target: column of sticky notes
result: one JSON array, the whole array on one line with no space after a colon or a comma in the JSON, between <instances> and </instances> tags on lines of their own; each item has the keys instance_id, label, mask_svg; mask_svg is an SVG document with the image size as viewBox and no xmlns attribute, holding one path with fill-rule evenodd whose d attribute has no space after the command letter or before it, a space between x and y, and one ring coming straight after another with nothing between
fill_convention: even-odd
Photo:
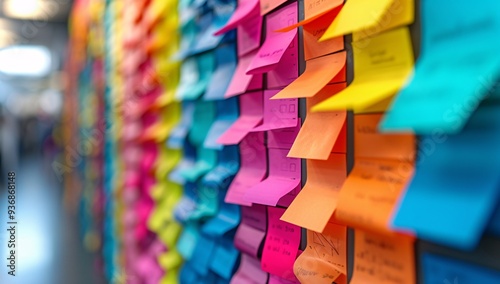
<instances>
[{"instance_id":1,"label":"column of sticky notes","mask_svg":"<svg viewBox=\"0 0 500 284\"><path fill-rule=\"evenodd\" d=\"M459 249L474 249L484 235L500 233L499 185L500 143L499 97L500 57L500 5L493 0L484 0L474 12L464 8L467 2L460 0L451 7L445 0L425 1L402 0L294 1L273 0L205 1L128 0L120 5L110 0L106 6L106 97L106 120L117 126L118 137L105 136L104 201L96 197L99 187L90 188L97 178L88 171L99 171L99 156L85 160L84 204L104 202L104 256L108 278L121 269L130 283L400 283L415 284L418 270L424 283L498 283L500 274L485 268L414 250L416 238ZM92 128L103 110L88 110L85 105L99 105L99 56L95 54L79 69L82 128ZM416 65L412 39L422 38ZM103 221L97 217L86 219L89 231ZM421 37L413 22L422 22ZM348 241L348 230L352 230L353 244ZM114 234L121 233L120 245ZM422 17L415 19L416 9Z\"/></svg>"}]
</instances>

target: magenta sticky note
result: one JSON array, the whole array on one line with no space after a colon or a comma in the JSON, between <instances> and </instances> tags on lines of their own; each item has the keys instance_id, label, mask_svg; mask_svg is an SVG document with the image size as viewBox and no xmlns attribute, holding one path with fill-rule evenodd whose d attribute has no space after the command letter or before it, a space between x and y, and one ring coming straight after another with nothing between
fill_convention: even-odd
<instances>
[{"instance_id":1,"label":"magenta sticky note","mask_svg":"<svg viewBox=\"0 0 500 284\"><path fill-rule=\"evenodd\" d=\"M260 14L260 12L258 9L256 14L252 14L245 19L245 21L240 24L237 29L237 50L240 57L249 53L252 51L256 50L260 47L262 32L262 28L263 18Z\"/></svg>"},{"instance_id":2,"label":"magenta sticky note","mask_svg":"<svg viewBox=\"0 0 500 284\"><path fill-rule=\"evenodd\" d=\"M240 149L240 169L231 183L229 187L224 202L248 206L252 204L244 197L248 189L258 184L266 177L267 171L267 163L266 150L264 142L264 133L261 132L249 133L242 141L239 147Z\"/></svg>"},{"instance_id":3,"label":"magenta sticky note","mask_svg":"<svg viewBox=\"0 0 500 284\"><path fill-rule=\"evenodd\" d=\"M239 26L243 23L247 21L247 19L251 17L255 14L259 14L259 0L239 0L237 8L235 10L225 25L214 33L216 35L220 35L234 29Z\"/></svg>"},{"instance_id":4,"label":"magenta sticky note","mask_svg":"<svg viewBox=\"0 0 500 284\"><path fill-rule=\"evenodd\" d=\"M297 136L300 131L301 126L301 122L300 117L297 125L294 127L271 130L267 132L267 147L270 148L287 149L291 149L292 146Z\"/></svg>"},{"instance_id":5,"label":"magenta sticky note","mask_svg":"<svg viewBox=\"0 0 500 284\"><path fill-rule=\"evenodd\" d=\"M263 181L247 190L245 196L247 202L272 206L276 206L278 204L282 206L288 206L291 202L293 198L288 198L283 202L279 201L289 193L296 195L301 186L301 159L287 157L289 149L268 149L269 171L269 176Z\"/></svg>"},{"instance_id":6,"label":"magenta sticky note","mask_svg":"<svg viewBox=\"0 0 500 284\"><path fill-rule=\"evenodd\" d=\"M273 207L268 207L268 228L263 250L261 264L263 270L284 279L292 281L297 281L297 280L293 272L293 267L295 260L298 255L301 236L301 228L292 224L280 220L281 217L285 210L285 209Z\"/></svg>"},{"instance_id":7,"label":"magenta sticky note","mask_svg":"<svg viewBox=\"0 0 500 284\"><path fill-rule=\"evenodd\" d=\"M279 10L270 14L266 18L266 37L265 41L252 61L247 70L247 74L260 74L268 72L274 69L282 60L286 61L291 60L291 56L283 57L293 41L296 50L297 46L297 28L287 32L277 32L277 30L284 28L297 23L298 16L297 9L297 1Z\"/></svg>"},{"instance_id":8,"label":"magenta sticky note","mask_svg":"<svg viewBox=\"0 0 500 284\"><path fill-rule=\"evenodd\" d=\"M248 54L239 57L237 66L233 76L224 96L226 98L227 98L242 94L248 91L255 90L259 90L263 88L263 75L247 75L246 70L254 57L257 51L255 51Z\"/></svg>"},{"instance_id":9,"label":"magenta sticky note","mask_svg":"<svg viewBox=\"0 0 500 284\"><path fill-rule=\"evenodd\" d=\"M252 206L242 206L242 216L241 222L236 232L234 239L235 247L242 252L252 256L257 257L259 248L265 236L267 224L267 215L265 206L256 204Z\"/></svg>"},{"instance_id":10,"label":"magenta sticky note","mask_svg":"<svg viewBox=\"0 0 500 284\"><path fill-rule=\"evenodd\" d=\"M235 145L241 142L242 139L257 126L263 121L263 91L258 92L252 92L241 95L239 100L240 110L240 115L236 121L231 125L229 129L218 138L217 143L224 145Z\"/></svg>"},{"instance_id":11,"label":"magenta sticky note","mask_svg":"<svg viewBox=\"0 0 500 284\"><path fill-rule=\"evenodd\" d=\"M261 269L261 265L258 259L254 257L244 254L242 254L241 258L241 262L239 267L237 271L231 280L230 284L266 284L268 279L268 273L267 273Z\"/></svg>"},{"instance_id":12,"label":"magenta sticky note","mask_svg":"<svg viewBox=\"0 0 500 284\"><path fill-rule=\"evenodd\" d=\"M281 90L264 90L264 98L263 102L264 106L264 116L262 125L255 127L252 131L265 131L284 128L296 127L298 123L298 99L277 99L271 100L270 98L276 94Z\"/></svg>"}]
</instances>

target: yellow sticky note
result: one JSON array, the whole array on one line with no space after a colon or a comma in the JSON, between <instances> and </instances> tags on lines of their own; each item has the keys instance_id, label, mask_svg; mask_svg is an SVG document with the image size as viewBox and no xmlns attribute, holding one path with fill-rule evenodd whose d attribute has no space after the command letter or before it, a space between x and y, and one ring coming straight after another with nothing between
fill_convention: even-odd
<instances>
[{"instance_id":1,"label":"yellow sticky note","mask_svg":"<svg viewBox=\"0 0 500 284\"><path fill-rule=\"evenodd\" d=\"M386 111L387 103L381 104L379 103L386 101L394 96L403 86L406 82L413 69L414 59L410 35L407 26L390 31L386 32L372 38L358 42L353 42L354 70L354 80L347 88L313 107L311 111L326 111L351 109L358 113L368 111ZM380 109L374 109L373 105L380 105Z\"/></svg>"},{"instance_id":2,"label":"yellow sticky note","mask_svg":"<svg viewBox=\"0 0 500 284\"><path fill-rule=\"evenodd\" d=\"M353 39L357 40L371 36L396 27L412 23L414 19L414 0L348 0L342 9L320 40L325 40L339 36L354 33Z\"/></svg>"}]
</instances>

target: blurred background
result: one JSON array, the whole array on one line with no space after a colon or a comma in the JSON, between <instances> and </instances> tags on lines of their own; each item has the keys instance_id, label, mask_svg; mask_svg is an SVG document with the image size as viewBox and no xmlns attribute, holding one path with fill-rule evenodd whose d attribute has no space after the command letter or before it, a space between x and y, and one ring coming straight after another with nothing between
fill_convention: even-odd
<instances>
[{"instance_id":1,"label":"blurred background","mask_svg":"<svg viewBox=\"0 0 500 284\"><path fill-rule=\"evenodd\" d=\"M64 88L68 82L63 71L68 39L68 18L73 4L71 0L0 0L0 164L1 170L0 193L0 283L46 284L71 283L104 283L94 256L82 247L83 238L79 228L76 209L64 208L62 185L52 168L51 164L64 146L57 140L62 109ZM7 230L7 175L8 171L14 171L16 175L17 198L16 205L18 255L15 278L7 275Z\"/></svg>"}]
</instances>

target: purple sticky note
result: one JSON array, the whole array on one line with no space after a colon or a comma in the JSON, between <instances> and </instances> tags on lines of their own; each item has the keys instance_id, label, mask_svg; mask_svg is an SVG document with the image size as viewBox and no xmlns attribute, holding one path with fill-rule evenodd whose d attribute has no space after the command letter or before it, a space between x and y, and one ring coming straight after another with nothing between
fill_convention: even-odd
<instances>
[{"instance_id":1,"label":"purple sticky note","mask_svg":"<svg viewBox=\"0 0 500 284\"><path fill-rule=\"evenodd\" d=\"M287 157L289 149L268 149L269 161L269 176L262 182L248 189L245 195L246 201L253 203L274 206L278 204L282 206L289 206L294 197L300 189L301 173L301 159ZM294 195L280 202L280 200L290 193Z\"/></svg>"},{"instance_id":2,"label":"purple sticky note","mask_svg":"<svg viewBox=\"0 0 500 284\"><path fill-rule=\"evenodd\" d=\"M266 210L265 206L255 204L251 207L247 206L242 206L242 217L240 225L238 228L234 239L235 247L242 252L252 256L257 257L258 251L261 244L265 236L267 223Z\"/></svg>"},{"instance_id":3,"label":"purple sticky note","mask_svg":"<svg viewBox=\"0 0 500 284\"><path fill-rule=\"evenodd\" d=\"M262 270L260 263L258 259L248 255L242 254L240 267L239 268L231 280L230 284L266 284L268 279L268 273Z\"/></svg>"},{"instance_id":4,"label":"purple sticky note","mask_svg":"<svg viewBox=\"0 0 500 284\"><path fill-rule=\"evenodd\" d=\"M270 148L287 149L291 149L292 146L299 132L301 127L300 119L299 117L299 121L295 127L285 128L273 130L267 132L268 136L268 140L267 147Z\"/></svg>"},{"instance_id":5,"label":"purple sticky note","mask_svg":"<svg viewBox=\"0 0 500 284\"><path fill-rule=\"evenodd\" d=\"M244 137L254 128L262 122L263 118L263 94L260 90L260 92L255 92L247 93L241 96L239 101L240 107L240 115L238 119L232 124L226 132L225 132L218 138L217 143L224 145L235 145L241 142Z\"/></svg>"},{"instance_id":6,"label":"purple sticky note","mask_svg":"<svg viewBox=\"0 0 500 284\"><path fill-rule=\"evenodd\" d=\"M242 56L247 54L259 48L261 40L263 18L260 14L259 8L256 13L251 13L245 20L237 29L237 36L238 56Z\"/></svg>"},{"instance_id":7,"label":"purple sticky note","mask_svg":"<svg viewBox=\"0 0 500 284\"><path fill-rule=\"evenodd\" d=\"M264 115L263 124L254 128L253 131L265 131L284 128L296 127L298 123L298 99L275 99L271 100L270 98L276 94L281 90L264 90Z\"/></svg>"},{"instance_id":8,"label":"purple sticky note","mask_svg":"<svg viewBox=\"0 0 500 284\"><path fill-rule=\"evenodd\" d=\"M266 149L264 143L264 133L260 132L255 133L249 133L242 141L240 145L240 168L238 172L230 185L224 202L248 206L252 204L246 200L245 195L248 189L261 182L266 177L267 171Z\"/></svg>"}]
</instances>

